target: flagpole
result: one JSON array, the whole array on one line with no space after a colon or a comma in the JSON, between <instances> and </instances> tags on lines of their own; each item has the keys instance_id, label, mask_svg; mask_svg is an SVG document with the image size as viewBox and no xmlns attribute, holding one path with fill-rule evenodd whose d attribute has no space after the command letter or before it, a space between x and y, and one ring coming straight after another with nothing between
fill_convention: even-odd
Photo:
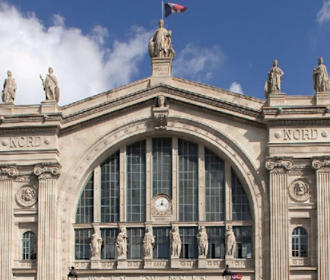
<instances>
[{"instance_id":1,"label":"flagpole","mask_svg":"<svg viewBox=\"0 0 330 280\"><path fill-rule=\"evenodd\" d=\"M162 4L161 2L162 6L162 19L164 22L164 0L162 0Z\"/></svg>"}]
</instances>

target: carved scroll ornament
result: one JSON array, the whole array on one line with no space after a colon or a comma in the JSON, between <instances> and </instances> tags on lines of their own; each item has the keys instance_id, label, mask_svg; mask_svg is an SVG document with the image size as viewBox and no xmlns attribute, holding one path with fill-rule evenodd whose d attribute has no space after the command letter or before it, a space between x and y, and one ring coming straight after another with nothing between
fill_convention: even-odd
<instances>
[{"instance_id":1,"label":"carved scroll ornament","mask_svg":"<svg viewBox=\"0 0 330 280\"><path fill-rule=\"evenodd\" d=\"M58 165L48 165L44 164L46 165L38 165L34 167L34 174L40 178L38 179L42 179L55 177L60 175L60 166Z\"/></svg>"},{"instance_id":2,"label":"carved scroll ornament","mask_svg":"<svg viewBox=\"0 0 330 280\"><path fill-rule=\"evenodd\" d=\"M330 167L330 159L314 159L312 162L312 167L317 170L322 168L325 167Z\"/></svg>"},{"instance_id":3,"label":"carved scroll ornament","mask_svg":"<svg viewBox=\"0 0 330 280\"><path fill-rule=\"evenodd\" d=\"M271 171L272 170L275 168L283 168L287 170L291 170L293 167L293 162L291 160L279 159L270 159L266 161L265 165L266 169Z\"/></svg>"},{"instance_id":4,"label":"carved scroll ornament","mask_svg":"<svg viewBox=\"0 0 330 280\"><path fill-rule=\"evenodd\" d=\"M1 175L5 175L9 177L14 177L18 176L19 173L18 170L15 166L1 166L0 169L0 173Z\"/></svg>"}]
</instances>

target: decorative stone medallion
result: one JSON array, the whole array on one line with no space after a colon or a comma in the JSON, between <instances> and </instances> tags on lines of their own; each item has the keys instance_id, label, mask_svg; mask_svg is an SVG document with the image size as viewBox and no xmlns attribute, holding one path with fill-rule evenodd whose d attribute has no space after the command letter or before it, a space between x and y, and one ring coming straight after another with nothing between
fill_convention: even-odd
<instances>
[{"instance_id":1,"label":"decorative stone medallion","mask_svg":"<svg viewBox=\"0 0 330 280\"><path fill-rule=\"evenodd\" d=\"M16 199L17 203L23 207L30 207L34 205L37 201L37 189L30 185L25 185L21 187L16 194Z\"/></svg>"},{"instance_id":2,"label":"decorative stone medallion","mask_svg":"<svg viewBox=\"0 0 330 280\"><path fill-rule=\"evenodd\" d=\"M292 199L298 202L302 202L307 201L310 197L310 189L308 184L304 181L300 179L298 179L291 183L289 187L289 194Z\"/></svg>"},{"instance_id":3,"label":"decorative stone medallion","mask_svg":"<svg viewBox=\"0 0 330 280\"><path fill-rule=\"evenodd\" d=\"M155 216L166 216L171 215L172 211L172 204L170 198L165 194L160 194L153 197L152 202L152 215Z\"/></svg>"}]
</instances>

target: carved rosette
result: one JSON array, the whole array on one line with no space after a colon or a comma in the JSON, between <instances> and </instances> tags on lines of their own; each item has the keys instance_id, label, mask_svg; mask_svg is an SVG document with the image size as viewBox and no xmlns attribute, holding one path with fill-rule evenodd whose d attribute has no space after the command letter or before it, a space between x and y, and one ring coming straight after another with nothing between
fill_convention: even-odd
<instances>
[{"instance_id":1,"label":"carved rosette","mask_svg":"<svg viewBox=\"0 0 330 280\"><path fill-rule=\"evenodd\" d=\"M30 207L37 203L37 192L36 188L30 185L25 185L20 188L16 194L16 200L19 205L23 207Z\"/></svg>"},{"instance_id":2,"label":"carved rosette","mask_svg":"<svg viewBox=\"0 0 330 280\"><path fill-rule=\"evenodd\" d=\"M60 165L58 164L52 164L48 165L44 164L42 165L38 165L34 167L34 174L40 179L49 179L58 177L60 174Z\"/></svg>"},{"instance_id":3,"label":"carved rosette","mask_svg":"<svg viewBox=\"0 0 330 280\"><path fill-rule=\"evenodd\" d=\"M271 171L275 169L280 169L291 170L293 167L293 163L291 160L285 159L270 159L266 161L265 166L267 170Z\"/></svg>"},{"instance_id":4,"label":"carved rosette","mask_svg":"<svg viewBox=\"0 0 330 280\"><path fill-rule=\"evenodd\" d=\"M330 167L330 159L326 158L328 159L314 159L312 162L312 167L316 170L327 167Z\"/></svg>"},{"instance_id":5,"label":"carved rosette","mask_svg":"<svg viewBox=\"0 0 330 280\"><path fill-rule=\"evenodd\" d=\"M303 202L307 201L310 197L310 188L308 183L301 179L297 179L290 184L289 189L289 194L292 199L297 202Z\"/></svg>"}]
</instances>

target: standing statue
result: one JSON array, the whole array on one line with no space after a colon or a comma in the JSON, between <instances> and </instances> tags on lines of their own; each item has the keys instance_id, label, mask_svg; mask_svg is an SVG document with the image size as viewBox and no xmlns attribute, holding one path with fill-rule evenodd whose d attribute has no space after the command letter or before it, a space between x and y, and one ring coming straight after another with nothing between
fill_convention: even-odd
<instances>
[{"instance_id":1,"label":"standing statue","mask_svg":"<svg viewBox=\"0 0 330 280\"><path fill-rule=\"evenodd\" d=\"M179 232L178 226L174 226L170 233L171 245L171 258L178 258L180 257L181 249L181 240Z\"/></svg>"},{"instance_id":2,"label":"standing statue","mask_svg":"<svg viewBox=\"0 0 330 280\"><path fill-rule=\"evenodd\" d=\"M204 226L201 226L197 235L197 240L199 255L201 257L206 257L208 252L208 236L206 230Z\"/></svg>"},{"instance_id":3,"label":"standing statue","mask_svg":"<svg viewBox=\"0 0 330 280\"><path fill-rule=\"evenodd\" d=\"M152 228L151 226L147 226L146 228L146 232L143 240L144 258L151 259L152 257L153 250L155 243L155 238L152 232Z\"/></svg>"},{"instance_id":4,"label":"standing statue","mask_svg":"<svg viewBox=\"0 0 330 280\"><path fill-rule=\"evenodd\" d=\"M102 242L102 237L100 236L97 228L94 228L94 232L91 237L90 245L91 255L91 259L99 259L101 250Z\"/></svg>"},{"instance_id":5,"label":"standing statue","mask_svg":"<svg viewBox=\"0 0 330 280\"><path fill-rule=\"evenodd\" d=\"M116 247L117 251L118 259L126 259L127 255L127 240L126 229L124 226L120 226L120 231L117 237L116 242Z\"/></svg>"},{"instance_id":6,"label":"standing statue","mask_svg":"<svg viewBox=\"0 0 330 280\"><path fill-rule=\"evenodd\" d=\"M315 67L313 71L313 80L314 88L315 92L326 92L330 91L330 88L328 74L326 66L323 63L323 59L321 56L318 60L318 66Z\"/></svg>"},{"instance_id":7,"label":"standing statue","mask_svg":"<svg viewBox=\"0 0 330 280\"><path fill-rule=\"evenodd\" d=\"M152 38L150 39L149 44L149 53L151 58L157 57L162 58L167 57L174 58L175 56L175 52L171 43L171 41L172 31L167 30L164 26L164 22L161 18L159 22L159 27Z\"/></svg>"},{"instance_id":8,"label":"standing statue","mask_svg":"<svg viewBox=\"0 0 330 280\"><path fill-rule=\"evenodd\" d=\"M278 60L275 59L273 62L273 66L270 70L268 74L267 80L265 84L265 88L264 89L266 97L271 93L280 93L281 91L281 78L284 74L284 72L278 66Z\"/></svg>"},{"instance_id":9,"label":"standing statue","mask_svg":"<svg viewBox=\"0 0 330 280\"><path fill-rule=\"evenodd\" d=\"M16 91L17 88L16 83L14 78L12 78L12 72L10 71L7 72L8 78L6 79L5 80L2 93L2 101L5 103L13 103L15 99Z\"/></svg>"},{"instance_id":10,"label":"standing statue","mask_svg":"<svg viewBox=\"0 0 330 280\"><path fill-rule=\"evenodd\" d=\"M236 248L236 239L231 225L229 225L226 230L225 238L226 242L226 257L234 257L234 253Z\"/></svg>"},{"instance_id":11,"label":"standing statue","mask_svg":"<svg viewBox=\"0 0 330 280\"><path fill-rule=\"evenodd\" d=\"M58 86L58 82L56 77L53 73L53 68L49 66L48 73L45 80L44 80L42 76L40 74L40 80L41 78L42 82L46 97L46 100L56 100L57 104L59 102L60 90Z\"/></svg>"}]
</instances>

